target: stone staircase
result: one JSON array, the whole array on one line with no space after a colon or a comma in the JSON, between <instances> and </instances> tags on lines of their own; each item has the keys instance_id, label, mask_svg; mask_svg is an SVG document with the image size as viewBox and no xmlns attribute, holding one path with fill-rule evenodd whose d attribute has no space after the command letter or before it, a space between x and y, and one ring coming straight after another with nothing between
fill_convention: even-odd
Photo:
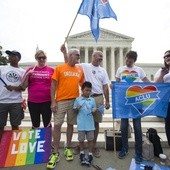
<instances>
[{"instance_id":1,"label":"stone staircase","mask_svg":"<svg viewBox=\"0 0 170 170\"><path fill-rule=\"evenodd\" d=\"M157 129L159 135L161 139L162 147L168 147L167 141L165 133L164 122L164 120L165 119L152 116L150 116L142 118L142 130L143 134L146 134L147 129L152 127L153 128ZM113 130L113 124L112 113L112 109L110 108L109 110L105 110L105 113L103 117L103 121L104 122L100 123L100 127L98 139L98 143L97 143L99 147L104 147L105 145L105 140L104 131L107 129ZM28 108L25 112L25 118L24 118L20 127L20 128L24 129L26 128L28 129L32 127L31 123ZM62 126L61 142L61 146L63 146L63 145L66 140L66 130L67 124L65 120ZM132 127L132 134L130 139L129 137L129 147L134 147L134 131ZM77 143L77 129L75 125L74 132L72 140L73 140L73 144L76 145ZM24 92L23 95L24 98L27 99L27 92ZM10 127L9 120L7 123L6 129L9 129ZM114 127L116 127L116 121L120 121L120 119L116 119L115 121L114 119ZM130 123L133 128L133 124L131 119L130 118ZM52 117L52 126L54 122ZM42 123L41 126L42 127L43 127Z\"/></svg>"}]
</instances>

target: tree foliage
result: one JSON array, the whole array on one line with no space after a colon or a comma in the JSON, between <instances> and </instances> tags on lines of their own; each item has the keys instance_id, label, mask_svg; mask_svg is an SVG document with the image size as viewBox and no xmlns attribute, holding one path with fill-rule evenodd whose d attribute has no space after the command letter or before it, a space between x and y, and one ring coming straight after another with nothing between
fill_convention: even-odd
<instances>
[{"instance_id":1,"label":"tree foliage","mask_svg":"<svg viewBox=\"0 0 170 170\"><path fill-rule=\"evenodd\" d=\"M2 55L2 50L1 52L2 46L0 49L0 65L7 65L8 61L8 59Z\"/></svg>"}]
</instances>

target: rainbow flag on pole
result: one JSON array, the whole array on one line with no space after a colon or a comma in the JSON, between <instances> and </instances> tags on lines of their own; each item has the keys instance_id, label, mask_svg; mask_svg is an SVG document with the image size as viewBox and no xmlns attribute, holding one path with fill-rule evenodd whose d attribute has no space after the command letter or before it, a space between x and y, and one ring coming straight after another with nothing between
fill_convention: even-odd
<instances>
[{"instance_id":1,"label":"rainbow flag on pole","mask_svg":"<svg viewBox=\"0 0 170 170\"><path fill-rule=\"evenodd\" d=\"M51 150L51 128L37 128L39 129L34 129L14 130L8 130L4 131L2 139L0 145L0 167L7 167L20 166L30 164L37 164L44 163L48 162Z\"/></svg>"}]
</instances>

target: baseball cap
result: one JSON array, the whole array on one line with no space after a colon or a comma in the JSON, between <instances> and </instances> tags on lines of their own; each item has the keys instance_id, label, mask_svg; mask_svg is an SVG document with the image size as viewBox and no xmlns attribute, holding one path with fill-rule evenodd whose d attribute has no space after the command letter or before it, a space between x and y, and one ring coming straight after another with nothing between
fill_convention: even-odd
<instances>
[{"instance_id":1,"label":"baseball cap","mask_svg":"<svg viewBox=\"0 0 170 170\"><path fill-rule=\"evenodd\" d=\"M6 54L11 55L17 56L20 60L21 58L21 54L17 51L15 50L11 51L7 50L6 53Z\"/></svg>"}]
</instances>

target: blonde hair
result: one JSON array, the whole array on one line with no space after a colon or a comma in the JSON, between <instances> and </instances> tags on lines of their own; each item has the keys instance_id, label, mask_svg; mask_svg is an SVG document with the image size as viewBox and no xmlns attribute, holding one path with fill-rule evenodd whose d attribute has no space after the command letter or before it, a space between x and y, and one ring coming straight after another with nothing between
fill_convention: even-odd
<instances>
[{"instance_id":1,"label":"blonde hair","mask_svg":"<svg viewBox=\"0 0 170 170\"><path fill-rule=\"evenodd\" d=\"M46 53L42 50L38 50L35 54L35 59L38 59L36 58L40 55L39 54L43 53L46 58L47 58Z\"/></svg>"}]
</instances>

